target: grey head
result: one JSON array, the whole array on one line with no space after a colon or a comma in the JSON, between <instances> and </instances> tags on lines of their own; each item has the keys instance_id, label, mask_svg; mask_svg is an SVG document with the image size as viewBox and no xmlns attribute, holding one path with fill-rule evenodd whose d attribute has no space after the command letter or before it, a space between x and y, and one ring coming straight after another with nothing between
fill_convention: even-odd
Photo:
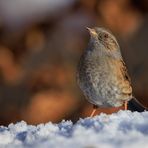
<instances>
[{"instance_id":1,"label":"grey head","mask_svg":"<svg viewBox=\"0 0 148 148\"><path fill-rule=\"evenodd\" d=\"M114 35L108 30L104 28L100 27L89 28L87 27L88 30L90 34L90 39L87 50L96 50L99 52L97 53L102 52L103 52L109 55L110 55L118 57L122 58L121 57L121 55L120 48L116 39Z\"/></svg>"}]
</instances>

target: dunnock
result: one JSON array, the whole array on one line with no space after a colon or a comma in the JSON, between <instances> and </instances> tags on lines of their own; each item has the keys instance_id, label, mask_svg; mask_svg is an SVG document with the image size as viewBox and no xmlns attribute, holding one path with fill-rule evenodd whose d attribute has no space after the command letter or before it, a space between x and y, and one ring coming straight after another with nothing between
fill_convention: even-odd
<instances>
[{"instance_id":1,"label":"dunnock","mask_svg":"<svg viewBox=\"0 0 148 148\"><path fill-rule=\"evenodd\" d=\"M132 103L131 111L133 107L133 111L134 109L133 101L134 102L135 102L139 105L138 101L135 99L133 99L131 83L127 70L120 51L120 48L116 39L111 32L103 28L98 28L96 27L92 29L88 28L90 34L90 38L88 46L82 55L78 66L77 79L79 85L81 90L82 90L88 101L94 105L94 109L91 115L92 116L93 116L95 112L97 107L118 107L123 105L124 103L125 109L127 109L127 101L132 100L131 105ZM142 105L142 107L142 112L144 109Z\"/></svg>"}]
</instances>

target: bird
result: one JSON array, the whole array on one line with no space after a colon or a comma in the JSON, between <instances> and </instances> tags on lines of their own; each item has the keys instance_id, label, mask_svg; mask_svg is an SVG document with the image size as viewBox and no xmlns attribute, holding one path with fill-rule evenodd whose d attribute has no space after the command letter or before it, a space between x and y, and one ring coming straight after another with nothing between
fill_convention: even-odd
<instances>
[{"instance_id":1,"label":"bird","mask_svg":"<svg viewBox=\"0 0 148 148\"><path fill-rule=\"evenodd\" d=\"M124 105L125 110L129 109L134 111L139 109L139 111L144 111L146 108L141 104L139 102L133 95L130 76L129 75L124 61L121 52L120 47L117 40L110 30L106 29L103 27L98 27L90 28L86 27L89 32L90 36L89 42L86 49L84 51L80 58L79 63L77 69L77 82L80 88L84 94L87 100L92 104L93 104L93 108L94 108L90 116L90 117L94 116L95 113L98 107L108 108L109 107L119 107ZM128 102L130 102L130 106L128 106Z\"/></svg>"}]
</instances>

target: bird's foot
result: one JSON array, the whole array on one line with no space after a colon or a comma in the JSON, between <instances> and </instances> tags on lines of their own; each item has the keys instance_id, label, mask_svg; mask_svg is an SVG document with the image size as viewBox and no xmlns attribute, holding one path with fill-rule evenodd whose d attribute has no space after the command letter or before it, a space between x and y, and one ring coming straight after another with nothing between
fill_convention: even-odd
<instances>
[{"instance_id":1,"label":"bird's foot","mask_svg":"<svg viewBox=\"0 0 148 148\"><path fill-rule=\"evenodd\" d=\"M94 105L93 106L93 110L90 115L90 117L93 117L94 116L96 111L97 111L98 106Z\"/></svg>"},{"instance_id":2,"label":"bird's foot","mask_svg":"<svg viewBox=\"0 0 148 148\"><path fill-rule=\"evenodd\" d=\"M124 110L127 110L128 108L128 102L126 100L124 103Z\"/></svg>"}]
</instances>

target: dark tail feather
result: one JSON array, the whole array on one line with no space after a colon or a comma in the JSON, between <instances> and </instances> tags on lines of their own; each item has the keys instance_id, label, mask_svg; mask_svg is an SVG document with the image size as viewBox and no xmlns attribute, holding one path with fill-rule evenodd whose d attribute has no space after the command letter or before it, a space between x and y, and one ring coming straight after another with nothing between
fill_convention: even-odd
<instances>
[{"instance_id":1,"label":"dark tail feather","mask_svg":"<svg viewBox=\"0 0 148 148\"><path fill-rule=\"evenodd\" d=\"M132 98L128 103L128 110L133 111L143 112L144 111L148 111L148 109L141 104L136 98Z\"/></svg>"}]
</instances>

